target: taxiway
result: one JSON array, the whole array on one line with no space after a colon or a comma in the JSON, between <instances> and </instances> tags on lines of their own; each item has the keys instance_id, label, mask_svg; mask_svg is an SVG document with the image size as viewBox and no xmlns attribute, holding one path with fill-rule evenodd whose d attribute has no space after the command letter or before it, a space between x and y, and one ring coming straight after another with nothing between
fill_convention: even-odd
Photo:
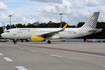
<instances>
[{"instance_id":1,"label":"taxiway","mask_svg":"<svg viewBox=\"0 0 105 70\"><path fill-rule=\"evenodd\" d=\"M0 69L3 70L105 70L105 43L94 43L76 42L52 42L52 44L48 44L45 42L22 42L24 43L19 42L16 44L11 43L13 42L0 42Z\"/></svg>"}]
</instances>

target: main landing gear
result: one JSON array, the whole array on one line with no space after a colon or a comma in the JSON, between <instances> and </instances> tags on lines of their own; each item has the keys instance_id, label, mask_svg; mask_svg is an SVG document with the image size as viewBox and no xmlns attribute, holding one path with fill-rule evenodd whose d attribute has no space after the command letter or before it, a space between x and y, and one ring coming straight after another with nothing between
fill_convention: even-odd
<instances>
[{"instance_id":1,"label":"main landing gear","mask_svg":"<svg viewBox=\"0 0 105 70\"><path fill-rule=\"evenodd\" d=\"M51 41L49 40L46 42L49 44L51 44Z\"/></svg>"}]
</instances>

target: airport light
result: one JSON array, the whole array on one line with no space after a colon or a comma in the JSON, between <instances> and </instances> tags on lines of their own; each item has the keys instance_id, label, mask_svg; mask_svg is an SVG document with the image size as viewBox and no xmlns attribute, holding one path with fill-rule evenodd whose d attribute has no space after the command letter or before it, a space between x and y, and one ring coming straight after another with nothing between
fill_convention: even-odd
<instances>
[{"instance_id":1,"label":"airport light","mask_svg":"<svg viewBox=\"0 0 105 70\"><path fill-rule=\"evenodd\" d=\"M60 27L62 28L62 17L63 13L58 14L60 15L60 19L61 23Z\"/></svg>"},{"instance_id":2,"label":"airport light","mask_svg":"<svg viewBox=\"0 0 105 70\"><path fill-rule=\"evenodd\" d=\"M10 30L11 28L11 19L12 15L9 15L10 19Z\"/></svg>"}]
</instances>

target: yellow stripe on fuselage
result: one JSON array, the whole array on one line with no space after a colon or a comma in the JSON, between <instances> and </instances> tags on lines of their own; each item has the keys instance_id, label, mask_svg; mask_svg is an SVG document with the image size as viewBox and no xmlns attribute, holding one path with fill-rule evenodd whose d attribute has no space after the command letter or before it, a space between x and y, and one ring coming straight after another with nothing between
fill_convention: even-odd
<instances>
[{"instance_id":1,"label":"yellow stripe on fuselage","mask_svg":"<svg viewBox=\"0 0 105 70\"><path fill-rule=\"evenodd\" d=\"M38 29L30 29L30 31L36 31Z\"/></svg>"}]
</instances>

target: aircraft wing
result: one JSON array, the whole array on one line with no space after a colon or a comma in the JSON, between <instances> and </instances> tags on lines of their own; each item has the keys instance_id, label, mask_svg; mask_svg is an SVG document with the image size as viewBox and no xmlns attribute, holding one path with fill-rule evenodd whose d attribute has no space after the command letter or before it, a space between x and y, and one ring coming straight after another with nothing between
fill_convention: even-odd
<instances>
[{"instance_id":1,"label":"aircraft wing","mask_svg":"<svg viewBox=\"0 0 105 70\"><path fill-rule=\"evenodd\" d=\"M60 30L51 32L44 33L37 35L39 34L35 35L33 36L40 36L44 37L44 38L53 36L53 35L65 30L68 24L67 22L64 27Z\"/></svg>"}]
</instances>

